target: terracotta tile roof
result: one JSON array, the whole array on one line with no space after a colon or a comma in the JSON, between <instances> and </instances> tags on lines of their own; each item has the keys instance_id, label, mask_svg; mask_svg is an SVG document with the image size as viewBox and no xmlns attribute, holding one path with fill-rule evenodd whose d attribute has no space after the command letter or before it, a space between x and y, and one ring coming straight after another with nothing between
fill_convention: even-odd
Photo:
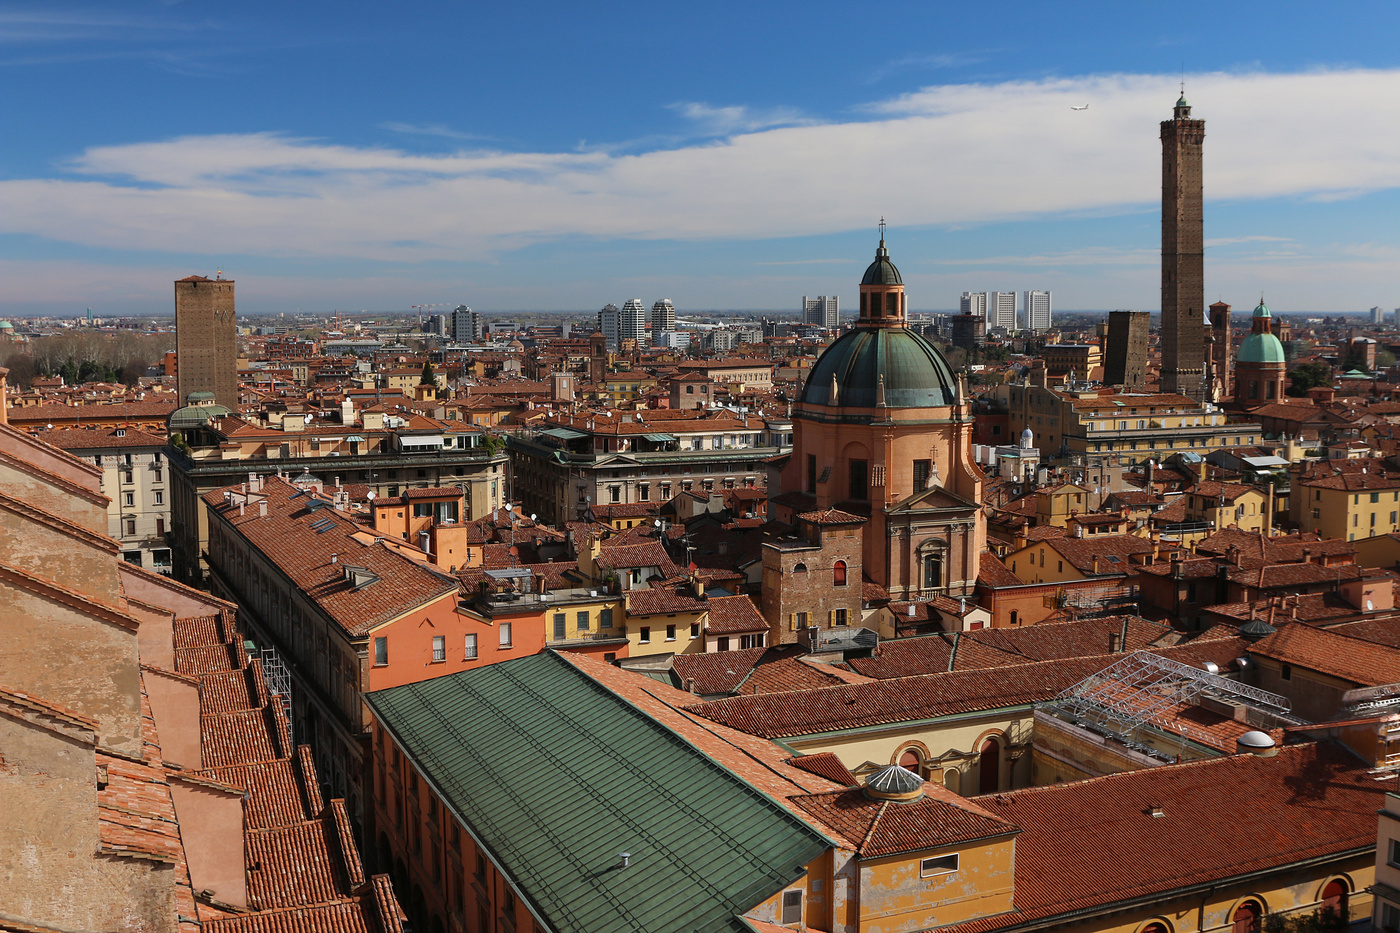
<instances>
[{"instance_id":1,"label":"terracotta tile roof","mask_svg":"<svg viewBox=\"0 0 1400 933\"><path fill-rule=\"evenodd\" d=\"M1299 485L1314 488L1353 491L1382 490L1400 489L1400 475L1386 475L1370 472L1363 473L1340 473L1329 476L1299 480Z\"/></svg>"},{"instance_id":2,"label":"terracotta tile roof","mask_svg":"<svg viewBox=\"0 0 1400 933\"><path fill-rule=\"evenodd\" d=\"M1375 813L1382 805L1386 788L1368 775L1365 764L1338 745L1326 743L1282 747L1275 758L1235 755L993 795L977 800L991 813L1018 826L1015 867L1015 911L939 929L981 933L1170 892L1196 884L1219 881L1334 854L1372 848L1375 844ZM1158 807L1164 816L1150 815Z\"/></svg>"},{"instance_id":3,"label":"terracotta tile roof","mask_svg":"<svg viewBox=\"0 0 1400 933\"><path fill-rule=\"evenodd\" d=\"M860 782L846 767L834 753L822 752L813 754L801 755L788 759L789 763L796 767L827 778L835 783L852 787Z\"/></svg>"},{"instance_id":4,"label":"terracotta tile roof","mask_svg":"<svg viewBox=\"0 0 1400 933\"><path fill-rule=\"evenodd\" d=\"M1114 648L1127 622L1127 651L1173 644L1179 636L1168 626L1136 617L1120 617L1040 624L1012 629L988 629L959 633L955 657L952 637L946 635L924 636L883 641L872 657L852 659L846 663L854 670L871 678L884 679L947 672L950 657L954 657L954 670L982 670L1057 659L1104 655Z\"/></svg>"},{"instance_id":5,"label":"terracotta tile roof","mask_svg":"<svg viewBox=\"0 0 1400 933\"><path fill-rule=\"evenodd\" d=\"M977 581L979 586L995 587L1016 586L1025 585L1025 581L1014 573L995 555L987 551L983 551L980 555L979 571Z\"/></svg>"},{"instance_id":6,"label":"terracotta tile roof","mask_svg":"<svg viewBox=\"0 0 1400 933\"><path fill-rule=\"evenodd\" d=\"M1151 541L1131 535L1105 535L1088 538L1065 537L1048 539L1047 544L1082 572L1104 574L1133 573L1130 563L1131 556L1151 552L1154 546ZM1094 558L1098 558L1096 571Z\"/></svg>"},{"instance_id":7,"label":"terracotta tile roof","mask_svg":"<svg viewBox=\"0 0 1400 933\"><path fill-rule=\"evenodd\" d=\"M1400 682L1400 649L1364 640L1334 629L1322 629L1299 623L1285 624L1275 633L1254 644L1249 653L1336 677L1361 686L1375 686Z\"/></svg>"},{"instance_id":8,"label":"terracotta tile roof","mask_svg":"<svg viewBox=\"0 0 1400 933\"><path fill-rule=\"evenodd\" d=\"M724 597L711 597L708 601L707 633L716 635L746 633L768 630L768 624L759 613L753 602L748 596L736 595Z\"/></svg>"},{"instance_id":9,"label":"terracotta tile roof","mask_svg":"<svg viewBox=\"0 0 1400 933\"><path fill-rule=\"evenodd\" d=\"M754 735L769 738L804 735L1016 706L1046 701L1072 685L1122 659L1122 654L1031 662L1016 666L1015 677L988 677L985 668L893 678L862 684L834 686L792 693L733 697L689 707L695 714ZM1239 637L1154 650L1158 653L1194 666L1211 659L1223 668L1245 653L1248 643Z\"/></svg>"},{"instance_id":10,"label":"terracotta tile roof","mask_svg":"<svg viewBox=\"0 0 1400 933\"><path fill-rule=\"evenodd\" d=\"M633 589L625 592L626 609L629 615L649 615L663 613L698 613L706 611L710 604L708 600L700 599L693 596L688 585L679 586L671 585L660 585L645 589Z\"/></svg>"},{"instance_id":11,"label":"terracotta tile roof","mask_svg":"<svg viewBox=\"0 0 1400 933\"><path fill-rule=\"evenodd\" d=\"M162 448L166 443L166 438L134 428L101 428L94 430L79 428L65 428L39 432L36 436L43 441L61 449L72 452L77 450L142 447Z\"/></svg>"},{"instance_id":12,"label":"terracotta tile roof","mask_svg":"<svg viewBox=\"0 0 1400 933\"><path fill-rule=\"evenodd\" d=\"M874 858L1014 834L1019 831L1016 826L937 784L925 783L923 798L909 802L870 799L861 788L795 798L798 804L851 841L862 858Z\"/></svg>"},{"instance_id":13,"label":"terracotta tile roof","mask_svg":"<svg viewBox=\"0 0 1400 933\"><path fill-rule=\"evenodd\" d=\"M643 544L612 546L605 540L596 561L598 565L607 569L627 569L651 567L659 567L663 578L676 575L680 572L658 540L654 540Z\"/></svg>"},{"instance_id":14,"label":"terracotta tile roof","mask_svg":"<svg viewBox=\"0 0 1400 933\"><path fill-rule=\"evenodd\" d=\"M799 519L813 524L826 525L861 524L867 522L868 518L833 508L823 510L803 512L795 516Z\"/></svg>"},{"instance_id":15,"label":"terracotta tile roof","mask_svg":"<svg viewBox=\"0 0 1400 933\"><path fill-rule=\"evenodd\" d=\"M267 477L245 507L238 504L239 495L226 500L225 490L213 490L203 497L212 512L263 555L350 637L361 637L376 625L437 599L455 598L459 588L457 580L377 544L364 544L354 536L361 530L354 519L279 477ZM378 579L358 586L348 578L346 566L363 567ZM267 504L267 516L260 516L260 495ZM321 507L307 507L313 501L321 503Z\"/></svg>"}]
</instances>

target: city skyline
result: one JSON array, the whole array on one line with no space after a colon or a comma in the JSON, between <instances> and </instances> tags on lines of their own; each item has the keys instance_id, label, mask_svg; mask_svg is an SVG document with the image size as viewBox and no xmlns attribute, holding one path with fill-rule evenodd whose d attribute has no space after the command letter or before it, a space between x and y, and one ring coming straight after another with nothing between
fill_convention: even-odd
<instances>
[{"instance_id":1,"label":"city skyline","mask_svg":"<svg viewBox=\"0 0 1400 933\"><path fill-rule=\"evenodd\" d=\"M1398 14L1378 4L1321 14L1299 4L1274 17L1188 4L1171 17L1090 3L1064 11L1022 6L1007 27L973 11L891 10L906 26L876 62L845 54L825 60L820 74L798 66L813 47L841 44L852 26L843 7L817 6L799 28L770 10L749 36L729 29L738 10L720 6L689 17L625 7L595 19L563 6L465 15L422 5L389 13L366 7L340 17L254 5L235 22L185 7L0 5L0 62L26 89L1 104L9 127L0 198L6 292L0 314L117 315L159 312L171 279L226 270L250 314L459 303L490 311L596 309L615 295L670 295L678 309L782 309L803 292L855 300L844 271L862 260L883 213L916 309L952 308L961 292L990 285L1053 290L1062 309L1158 308L1157 123L1169 116L1182 78L1196 114L1206 119L1206 297L1244 306L1264 293L1279 311L1354 312L1398 303L1400 248L1394 241L1400 129L1373 116L1400 95L1400 55L1386 45ZM674 66L630 82L597 59L594 37L620 56L630 43L674 43ZM451 56L453 39L486 30L494 41Z\"/></svg>"}]
</instances>

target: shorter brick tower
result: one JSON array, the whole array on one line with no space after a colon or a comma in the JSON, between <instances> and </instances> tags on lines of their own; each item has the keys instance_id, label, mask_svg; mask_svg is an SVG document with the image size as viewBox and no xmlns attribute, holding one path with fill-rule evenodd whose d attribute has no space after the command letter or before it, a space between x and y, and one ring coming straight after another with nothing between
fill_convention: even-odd
<instances>
[{"instance_id":1,"label":"shorter brick tower","mask_svg":"<svg viewBox=\"0 0 1400 933\"><path fill-rule=\"evenodd\" d=\"M237 376L237 342L234 281L193 275L175 281L176 356L179 405L188 404L192 392L212 392L216 403L237 412L239 402Z\"/></svg>"}]
</instances>

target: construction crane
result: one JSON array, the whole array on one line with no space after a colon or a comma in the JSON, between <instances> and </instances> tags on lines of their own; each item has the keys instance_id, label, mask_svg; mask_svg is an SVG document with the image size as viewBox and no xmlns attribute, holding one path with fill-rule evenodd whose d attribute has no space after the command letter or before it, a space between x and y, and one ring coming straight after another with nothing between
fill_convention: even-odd
<instances>
[{"instance_id":1,"label":"construction crane","mask_svg":"<svg viewBox=\"0 0 1400 933\"><path fill-rule=\"evenodd\" d=\"M438 307L447 307L448 303L435 303L431 304L414 305L410 307L418 312L418 323L421 327L423 321L424 312L431 312L431 309Z\"/></svg>"}]
</instances>

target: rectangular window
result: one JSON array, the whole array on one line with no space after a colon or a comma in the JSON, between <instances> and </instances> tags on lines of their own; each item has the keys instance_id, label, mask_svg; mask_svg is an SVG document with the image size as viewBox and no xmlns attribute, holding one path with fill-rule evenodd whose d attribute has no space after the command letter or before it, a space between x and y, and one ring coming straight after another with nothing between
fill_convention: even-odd
<instances>
[{"instance_id":1,"label":"rectangular window","mask_svg":"<svg viewBox=\"0 0 1400 933\"><path fill-rule=\"evenodd\" d=\"M136 533L136 522L133 520L129 520L126 524L128 536L134 536Z\"/></svg>"},{"instance_id":2,"label":"rectangular window","mask_svg":"<svg viewBox=\"0 0 1400 933\"><path fill-rule=\"evenodd\" d=\"M959 866L959 853L952 854L922 859L920 863L920 877L928 877L957 871Z\"/></svg>"},{"instance_id":3,"label":"rectangular window","mask_svg":"<svg viewBox=\"0 0 1400 933\"><path fill-rule=\"evenodd\" d=\"M803 892L799 890L783 891L782 902L781 924L798 923L802 921L802 910Z\"/></svg>"},{"instance_id":4,"label":"rectangular window","mask_svg":"<svg viewBox=\"0 0 1400 933\"><path fill-rule=\"evenodd\" d=\"M842 608L834 610L834 624L837 626L843 626L847 625L847 609Z\"/></svg>"},{"instance_id":5,"label":"rectangular window","mask_svg":"<svg viewBox=\"0 0 1400 933\"><path fill-rule=\"evenodd\" d=\"M163 505L163 491L159 490L155 490L153 493L153 503L156 505Z\"/></svg>"},{"instance_id":6,"label":"rectangular window","mask_svg":"<svg viewBox=\"0 0 1400 933\"><path fill-rule=\"evenodd\" d=\"M1379 503L1379 493L1370 493L1370 499L1371 503Z\"/></svg>"},{"instance_id":7,"label":"rectangular window","mask_svg":"<svg viewBox=\"0 0 1400 933\"><path fill-rule=\"evenodd\" d=\"M500 647L507 648L511 647L512 643L511 623L507 621L499 622L499 643Z\"/></svg>"},{"instance_id":8,"label":"rectangular window","mask_svg":"<svg viewBox=\"0 0 1400 933\"><path fill-rule=\"evenodd\" d=\"M619 486L610 486L609 489L610 500L612 503L616 503L620 502L621 491Z\"/></svg>"},{"instance_id":9,"label":"rectangular window","mask_svg":"<svg viewBox=\"0 0 1400 933\"><path fill-rule=\"evenodd\" d=\"M639 643L644 644L650 644L650 627L644 627L639 627Z\"/></svg>"},{"instance_id":10,"label":"rectangular window","mask_svg":"<svg viewBox=\"0 0 1400 933\"><path fill-rule=\"evenodd\" d=\"M863 501L868 498L868 465L866 460L860 459L854 459L849 462L849 490L848 495L851 500Z\"/></svg>"},{"instance_id":11,"label":"rectangular window","mask_svg":"<svg viewBox=\"0 0 1400 933\"><path fill-rule=\"evenodd\" d=\"M700 623L692 623L690 627L690 638L694 639L700 636Z\"/></svg>"},{"instance_id":12,"label":"rectangular window","mask_svg":"<svg viewBox=\"0 0 1400 933\"><path fill-rule=\"evenodd\" d=\"M599 614L599 627L603 629L609 629L613 627L613 611L612 607L608 607L601 610Z\"/></svg>"},{"instance_id":13,"label":"rectangular window","mask_svg":"<svg viewBox=\"0 0 1400 933\"><path fill-rule=\"evenodd\" d=\"M590 619L588 611L581 611L577 613L577 627L580 632L587 632L590 628Z\"/></svg>"},{"instance_id":14,"label":"rectangular window","mask_svg":"<svg viewBox=\"0 0 1400 933\"><path fill-rule=\"evenodd\" d=\"M124 494L124 505L127 507L134 507L134 493L129 492Z\"/></svg>"},{"instance_id":15,"label":"rectangular window","mask_svg":"<svg viewBox=\"0 0 1400 933\"><path fill-rule=\"evenodd\" d=\"M553 614L553 637L557 640L561 640L565 638L567 633L567 622L565 613L562 612Z\"/></svg>"},{"instance_id":16,"label":"rectangular window","mask_svg":"<svg viewBox=\"0 0 1400 933\"><path fill-rule=\"evenodd\" d=\"M432 516L432 503L415 503L413 507L413 518L428 518Z\"/></svg>"},{"instance_id":17,"label":"rectangular window","mask_svg":"<svg viewBox=\"0 0 1400 933\"><path fill-rule=\"evenodd\" d=\"M639 500L645 502L650 501L649 488L649 484L643 483L638 486L639 492Z\"/></svg>"},{"instance_id":18,"label":"rectangular window","mask_svg":"<svg viewBox=\"0 0 1400 933\"><path fill-rule=\"evenodd\" d=\"M163 537L165 533L165 520L162 518L156 518L156 535L159 537Z\"/></svg>"},{"instance_id":19,"label":"rectangular window","mask_svg":"<svg viewBox=\"0 0 1400 933\"><path fill-rule=\"evenodd\" d=\"M464 659L469 660L478 658L477 634L471 633L464 636Z\"/></svg>"},{"instance_id":20,"label":"rectangular window","mask_svg":"<svg viewBox=\"0 0 1400 933\"><path fill-rule=\"evenodd\" d=\"M914 491L921 491L927 488L931 465L931 461L926 459L922 459L913 461L913 469Z\"/></svg>"},{"instance_id":21,"label":"rectangular window","mask_svg":"<svg viewBox=\"0 0 1400 933\"><path fill-rule=\"evenodd\" d=\"M804 611L795 613L795 624L797 629L802 629L807 627L808 623L808 613Z\"/></svg>"},{"instance_id":22,"label":"rectangular window","mask_svg":"<svg viewBox=\"0 0 1400 933\"><path fill-rule=\"evenodd\" d=\"M1381 914L1382 920L1382 926L1384 933L1393 933L1400 928L1400 909L1388 903L1383 902ZM1396 864L1393 860L1390 864L1394 865Z\"/></svg>"},{"instance_id":23,"label":"rectangular window","mask_svg":"<svg viewBox=\"0 0 1400 933\"><path fill-rule=\"evenodd\" d=\"M671 624L666 626L666 641L671 642L676 641L676 625Z\"/></svg>"},{"instance_id":24,"label":"rectangular window","mask_svg":"<svg viewBox=\"0 0 1400 933\"><path fill-rule=\"evenodd\" d=\"M1388 858L1389 864L1396 867L1400 867L1400 839L1393 838L1389 840L1389 853Z\"/></svg>"},{"instance_id":25,"label":"rectangular window","mask_svg":"<svg viewBox=\"0 0 1400 933\"><path fill-rule=\"evenodd\" d=\"M807 454L807 492L816 493L817 474L816 459L815 454Z\"/></svg>"},{"instance_id":26,"label":"rectangular window","mask_svg":"<svg viewBox=\"0 0 1400 933\"><path fill-rule=\"evenodd\" d=\"M383 666L388 664L388 656L387 637L374 637L374 664L377 666Z\"/></svg>"},{"instance_id":27,"label":"rectangular window","mask_svg":"<svg viewBox=\"0 0 1400 933\"><path fill-rule=\"evenodd\" d=\"M445 636L432 636L432 658L433 662L444 662L446 658Z\"/></svg>"}]
</instances>

